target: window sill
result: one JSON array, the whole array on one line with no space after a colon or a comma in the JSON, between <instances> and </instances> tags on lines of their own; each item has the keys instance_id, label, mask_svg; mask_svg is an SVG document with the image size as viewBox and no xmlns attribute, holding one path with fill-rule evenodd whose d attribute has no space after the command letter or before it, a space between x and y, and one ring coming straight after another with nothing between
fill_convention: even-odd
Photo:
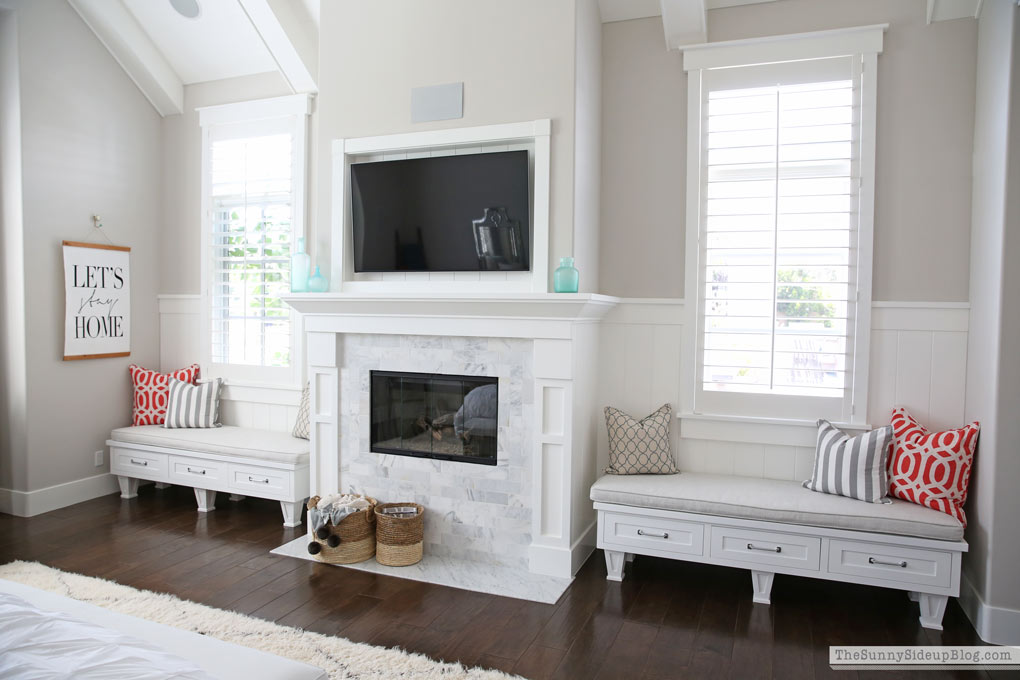
<instances>
[{"instance_id":1,"label":"window sill","mask_svg":"<svg viewBox=\"0 0 1020 680\"><path fill-rule=\"evenodd\" d=\"M788 446L814 447L816 443L817 429L816 422L811 420L771 418L760 417L705 414L681 413L676 417L680 420L682 438ZM836 427L854 432L870 430L871 426L866 423L843 423L833 422Z\"/></svg>"}]
</instances>

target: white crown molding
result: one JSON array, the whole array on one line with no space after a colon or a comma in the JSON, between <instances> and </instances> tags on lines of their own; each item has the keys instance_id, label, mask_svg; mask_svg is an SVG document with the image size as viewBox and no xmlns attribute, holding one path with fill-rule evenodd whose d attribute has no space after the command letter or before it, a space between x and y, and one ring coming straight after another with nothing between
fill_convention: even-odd
<instances>
[{"instance_id":1,"label":"white crown molding","mask_svg":"<svg viewBox=\"0 0 1020 680\"><path fill-rule=\"evenodd\" d=\"M182 114L184 97L182 80L129 10L118 0L67 0L72 7L138 87L161 116Z\"/></svg>"},{"instance_id":2,"label":"white crown molding","mask_svg":"<svg viewBox=\"0 0 1020 680\"><path fill-rule=\"evenodd\" d=\"M277 97L195 108L199 115L200 126L204 127L215 125L236 123L288 116L310 115L312 107L312 95L305 93Z\"/></svg>"},{"instance_id":3,"label":"white crown molding","mask_svg":"<svg viewBox=\"0 0 1020 680\"><path fill-rule=\"evenodd\" d=\"M883 49L884 32L888 29L888 24L871 25L782 35L772 35L746 39L686 45L679 48L684 54L684 71L740 66L750 64L823 58L856 54L880 54Z\"/></svg>"}]
</instances>

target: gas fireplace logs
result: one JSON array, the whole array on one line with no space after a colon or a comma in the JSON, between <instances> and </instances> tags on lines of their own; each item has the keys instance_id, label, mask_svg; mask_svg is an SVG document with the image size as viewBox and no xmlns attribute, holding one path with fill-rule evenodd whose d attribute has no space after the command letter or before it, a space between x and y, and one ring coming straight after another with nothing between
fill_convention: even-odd
<instances>
[{"instance_id":1,"label":"gas fireplace logs","mask_svg":"<svg viewBox=\"0 0 1020 680\"><path fill-rule=\"evenodd\" d=\"M378 504L374 498L354 494L335 497L339 503L320 507L323 499L318 496L311 497L307 504L309 512L309 525L312 531L313 540L308 546L308 550L318 561L331 564L350 564L364 561L372 557L376 551L376 518L374 510ZM362 500L367 503L366 507L345 512L343 502L352 499ZM333 518L339 518L335 524Z\"/></svg>"},{"instance_id":2,"label":"gas fireplace logs","mask_svg":"<svg viewBox=\"0 0 1020 680\"><path fill-rule=\"evenodd\" d=\"M377 525L376 534L376 559L378 563L387 566L408 566L419 562L423 555L423 529L424 507L418 504L408 502L379 504L375 508Z\"/></svg>"}]
</instances>

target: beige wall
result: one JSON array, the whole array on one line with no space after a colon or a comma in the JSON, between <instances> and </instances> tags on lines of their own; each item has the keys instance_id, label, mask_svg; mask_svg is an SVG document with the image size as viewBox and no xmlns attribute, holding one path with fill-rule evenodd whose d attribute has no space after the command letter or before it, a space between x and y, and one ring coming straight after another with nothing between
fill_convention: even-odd
<instances>
[{"instance_id":1,"label":"beige wall","mask_svg":"<svg viewBox=\"0 0 1020 680\"><path fill-rule=\"evenodd\" d=\"M666 50L661 18L603 24L603 127L601 249L601 292L627 297L683 297L687 84L680 53Z\"/></svg>"},{"instance_id":2,"label":"beige wall","mask_svg":"<svg viewBox=\"0 0 1020 680\"><path fill-rule=\"evenodd\" d=\"M709 11L709 41L718 41L889 22L884 51L879 57L874 290L876 300L967 301L971 168L977 21L959 20L925 25L925 0L784 0L768 3ZM627 296L682 297L685 160L686 79L679 53L666 53L659 17L604 25L604 185L602 231L603 292Z\"/></svg>"},{"instance_id":3,"label":"beige wall","mask_svg":"<svg viewBox=\"0 0 1020 680\"><path fill-rule=\"evenodd\" d=\"M289 87L279 72L261 74L189 85L184 89L184 113L163 118L161 129L164 187L162 203L160 238L160 294L196 294L200 292L201 274L201 129L195 108L291 94Z\"/></svg>"},{"instance_id":4,"label":"beige wall","mask_svg":"<svg viewBox=\"0 0 1020 680\"><path fill-rule=\"evenodd\" d=\"M479 2L475 0L372 0L339 0L322 3L319 77L318 173L320 184L316 208L317 224L313 256L321 263L329 262L330 224L331 140L335 139L552 118L553 123L550 220L550 277L559 256L573 252L574 118L574 35L575 3L571 0L517 0L513 2ZM412 125L410 117L410 92L413 87L463 81L464 85L464 118Z\"/></svg>"},{"instance_id":5,"label":"beige wall","mask_svg":"<svg viewBox=\"0 0 1020 680\"><path fill-rule=\"evenodd\" d=\"M27 339L25 352L26 394L17 396L27 405L26 441L22 449L6 452L22 464L25 474L8 481L16 490L29 491L94 476L108 469L94 467L93 452L102 449L111 429L131 423L131 387L126 366L133 362L155 365L158 360L158 319L156 301L159 264L158 242L161 169L160 160L160 118L143 95L65 0L25 0L8 3L16 9L21 107L23 242L25 321L21 330ZM61 239L82 240L89 235L93 213L102 215L106 235L115 243L131 246L132 322L131 357L62 362L64 296Z\"/></svg>"},{"instance_id":6,"label":"beige wall","mask_svg":"<svg viewBox=\"0 0 1020 680\"><path fill-rule=\"evenodd\" d=\"M1020 49L1020 14L1009 0L986 1L980 21L977 69L977 116L974 131L973 225L970 256L970 349L968 357L966 419L981 421L982 427L967 507L969 552L964 558L964 573L985 605L1013 610L1014 626L1020 624L1020 533L1016 528L1020 513L1020 497L1014 490L1020 471L1016 442L1020 440L1020 424L1015 416L1020 405L1020 361L1014 348L1020 343L1020 318L1016 302L1020 297L1020 278L1011 263L1020 257L1020 70L1016 65ZM985 620L971 607L967 607L978 631L988 641L1020 645L1020 637L1007 638L997 631L995 617Z\"/></svg>"}]
</instances>

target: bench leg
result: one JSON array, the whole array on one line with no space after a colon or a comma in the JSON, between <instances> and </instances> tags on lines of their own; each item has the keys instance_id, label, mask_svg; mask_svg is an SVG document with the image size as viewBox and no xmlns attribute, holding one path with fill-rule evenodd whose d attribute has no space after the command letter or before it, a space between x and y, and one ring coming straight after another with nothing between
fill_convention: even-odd
<instances>
[{"instance_id":1,"label":"bench leg","mask_svg":"<svg viewBox=\"0 0 1020 680\"><path fill-rule=\"evenodd\" d=\"M122 476L117 476L118 482L121 492L121 499L129 499L137 497L137 490L139 482L138 478L133 478Z\"/></svg>"},{"instance_id":2,"label":"bench leg","mask_svg":"<svg viewBox=\"0 0 1020 680\"><path fill-rule=\"evenodd\" d=\"M203 513L215 510L215 505L216 491L210 490L206 490L195 488L194 491L198 507L198 511Z\"/></svg>"},{"instance_id":3,"label":"bench leg","mask_svg":"<svg viewBox=\"0 0 1020 680\"><path fill-rule=\"evenodd\" d=\"M770 604L770 594L775 574L771 572L756 571L752 570L751 572L753 588L753 602L763 604Z\"/></svg>"},{"instance_id":4,"label":"bench leg","mask_svg":"<svg viewBox=\"0 0 1020 680\"><path fill-rule=\"evenodd\" d=\"M919 619L922 627L937 630L943 630L942 621L948 601L948 596L919 593L919 597L920 615Z\"/></svg>"},{"instance_id":5,"label":"bench leg","mask_svg":"<svg viewBox=\"0 0 1020 680\"><path fill-rule=\"evenodd\" d=\"M156 482L154 487L158 490L166 489L171 487L172 485L170 483L160 482Z\"/></svg>"},{"instance_id":6,"label":"bench leg","mask_svg":"<svg viewBox=\"0 0 1020 680\"><path fill-rule=\"evenodd\" d=\"M235 494L231 493L229 497L229 501L233 502L237 502L242 501L247 497L239 494Z\"/></svg>"},{"instance_id":7,"label":"bench leg","mask_svg":"<svg viewBox=\"0 0 1020 680\"><path fill-rule=\"evenodd\" d=\"M633 553L625 553L625 562L628 563L633 563L635 559L636 555Z\"/></svg>"},{"instance_id":8,"label":"bench leg","mask_svg":"<svg viewBox=\"0 0 1020 680\"><path fill-rule=\"evenodd\" d=\"M908 599L913 602L919 602L920 596L919 592L913 591L908 591Z\"/></svg>"},{"instance_id":9,"label":"bench leg","mask_svg":"<svg viewBox=\"0 0 1020 680\"><path fill-rule=\"evenodd\" d=\"M622 581L624 577L625 553L618 551L605 550L605 555L607 570L607 580L616 581Z\"/></svg>"},{"instance_id":10,"label":"bench leg","mask_svg":"<svg viewBox=\"0 0 1020 680\"><path fill-rule=\"evenodd\" d=\"M303 503L299 501L297 502L291 502L281 501L280 504L284 520L283 525L286 527L296 527L302 525L302 509Z\"/></svg>"}]
</instances>

